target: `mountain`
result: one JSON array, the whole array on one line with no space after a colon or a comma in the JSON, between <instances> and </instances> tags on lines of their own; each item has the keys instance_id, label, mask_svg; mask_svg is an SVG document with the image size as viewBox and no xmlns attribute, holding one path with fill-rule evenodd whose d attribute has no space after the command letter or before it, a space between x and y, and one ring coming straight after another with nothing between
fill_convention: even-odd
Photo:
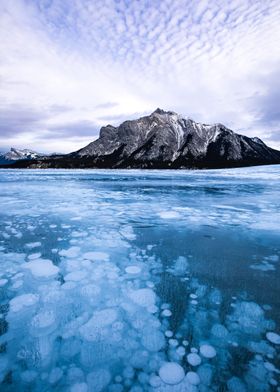
<instances>
[{"instance_id":1,"label":"mountain","mask_svg":"<svg viewBox=\"0 0 280 392\"><path fill-rule=\"evenodd\" d=\"M210 125L198 123L190 119L185 119L174 112L157 109L150 115L135 120L123 122L120 126L116 127L109 125L101 128L99 138L80 150L64 156L60 156L42 160L38 159L20 166L40 167L91 168L221 168L280 163L280 152L267 146L258 138L250 138L236 133L221 124Z\"/></svg>"},{"instance_id":2,"label":"mountain","mask_svg":"<svg viewBox=\"0 0 280 392\"><path fill-rule=\"evenodd\" d=\"M22 150L14 148L11 148L8 152L0 154L0 163L3 164L9 164L19 160L25 159L30 160L36 159L44 155L28 149L22 149Z\"/></svg>"}]
</instances>

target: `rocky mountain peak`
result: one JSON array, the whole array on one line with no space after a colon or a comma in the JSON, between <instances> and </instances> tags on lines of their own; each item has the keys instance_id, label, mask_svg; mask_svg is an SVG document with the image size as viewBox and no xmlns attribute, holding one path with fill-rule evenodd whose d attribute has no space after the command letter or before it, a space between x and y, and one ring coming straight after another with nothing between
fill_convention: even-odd
<instances>
[{"instance_id":1,"label":"rocky mountain peak","mask_svg":"<svg viewBox=\"0 0 280 392\"><path fill-rule=\"evenodd\" d=\"M280 161L280 152L271 149L258 140L249 138L235 133L220 123L212 125L199 123L191 119L186 119L174 112L157 108L154 112L141 118L124 122L117 127L110 126L102 127L100 133L100 138L91 143L87 146L76 152L76 156L83 159L93 159L95 164L116 167L225 167L264 163Z\"/></svg>"},{"instance_id":2,"label":"rocky mountain peak","mask_svg":"<svg viewBox=\"0 0 280 392\"><path fill-rule=\"evenodd\" d=\"M166 111L160 108L157 108L151 115L151 116L155 114L162 115L171 115L169 116L173 115L177 116L179 115L175 112L171 111Z\"/></svg>"}]
</instances>

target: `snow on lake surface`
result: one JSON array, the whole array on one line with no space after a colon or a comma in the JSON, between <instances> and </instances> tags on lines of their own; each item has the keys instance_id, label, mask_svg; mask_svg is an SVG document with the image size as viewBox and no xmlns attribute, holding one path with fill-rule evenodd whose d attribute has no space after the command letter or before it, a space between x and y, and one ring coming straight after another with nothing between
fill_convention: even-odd
<instances>
[{"instance_id":1,"label":"snow on lake surface","mask_svg":"<svg viewBox=\"0 0 280 392\"><path fill-rule=\"evenodd\" d=\"M0 391L139 392L143 391L188 392L227 391L231 392L280 391L280 165L238 169L201 171L86 170L0 170Z\"/></svg>"}]
</instances>

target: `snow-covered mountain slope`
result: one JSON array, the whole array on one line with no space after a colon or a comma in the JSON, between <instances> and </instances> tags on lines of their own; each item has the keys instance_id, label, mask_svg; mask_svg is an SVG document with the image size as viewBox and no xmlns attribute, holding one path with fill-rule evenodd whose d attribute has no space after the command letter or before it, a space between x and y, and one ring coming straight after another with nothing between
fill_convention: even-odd
<instances>
[{"instance_id":1,"label":"snow-covered mountain slope","mask_svg":"<svg viewBox=\"0 0 280 392\"><path fill-rule=\"evenodd\" d=\"M38 153L34 151L27 149L21 149L11 148L8 152L0 154L0 160L1 164L3 164L8 163L6 164L12 163L19 160L26 159L31 160L39 158L43 156L43 154Z\"/></svg>"}]
</instances>

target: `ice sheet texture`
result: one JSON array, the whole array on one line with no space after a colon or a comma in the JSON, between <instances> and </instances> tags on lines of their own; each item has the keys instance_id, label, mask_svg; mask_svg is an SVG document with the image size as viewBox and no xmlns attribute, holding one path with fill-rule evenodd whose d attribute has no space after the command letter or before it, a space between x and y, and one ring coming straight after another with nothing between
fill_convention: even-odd
<instances>
[{"instance_id":1,"label":"ice sheet texture","mask_svg":"<svg viewBox=\"0 0 280 392\"><path fill-rule=\"evenodd\" d=\"M270 167L209 171L184 171L20 170L0 170L0 391L126 392L157 391L186 392L227 391L231 392L280 391L280 274L279 270L280 198L280 167Z\"/></svg>"}]
</instances>

